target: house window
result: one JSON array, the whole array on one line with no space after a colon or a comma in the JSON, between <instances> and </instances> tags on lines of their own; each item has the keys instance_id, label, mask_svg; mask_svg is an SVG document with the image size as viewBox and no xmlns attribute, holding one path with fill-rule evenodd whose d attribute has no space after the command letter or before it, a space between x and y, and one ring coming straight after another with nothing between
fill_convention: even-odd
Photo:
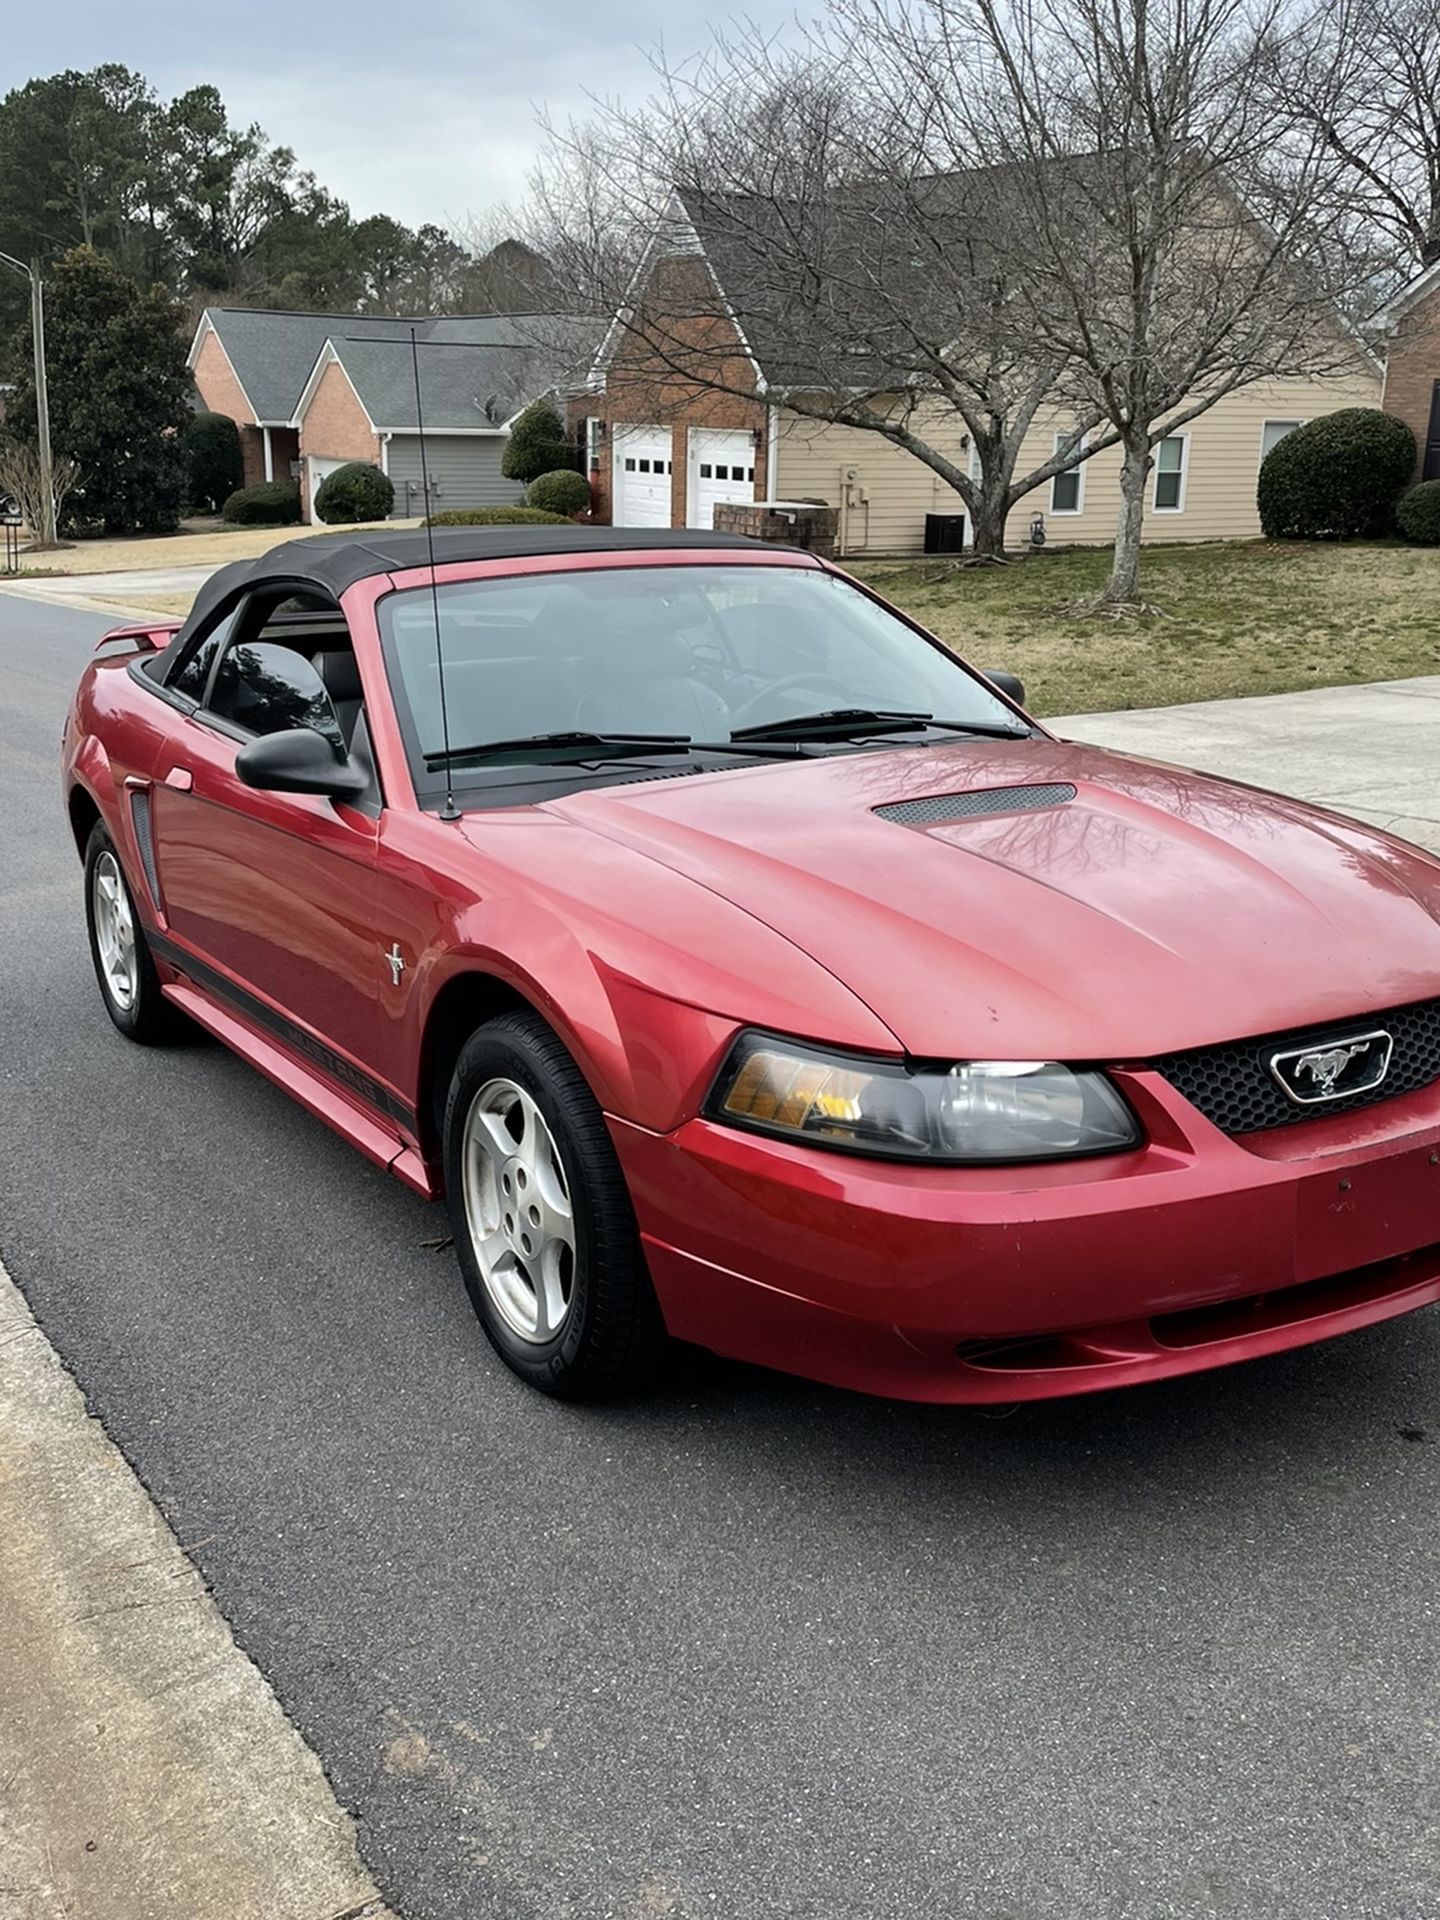
<instances>
[{"instance_id":1,"label":"house window","mask_svg":"<svg viewBox=\"0 0 1440 1920\"><path fill-rule=\"evenodd\" d=\"M625 457L624 466L625 471L632 473L636 471L636 462L634 457Z\"/></svg>"},{"instance_id":2,"label":"house window","mask_svg":"<svg viewBox=\"0 0 1440 1920\"><path fill-rule=\"evenodd\" d=\"M1183 512L1188 455L1188 434L1178 434L1161 439L1156 449L1153 505L1156 512Z\"/></svg>"},{"instance_id":3,"label":"house window","mask_svg":"<svg viewBox=\"0 0 1440 1920\"><path fill-rule=\"evenodd\" d=\"M585 420L585 457L587 470L593 471L599 466L600 454L600 421L598 417L590 416Z\"/></svg>"},{"instance_id":4,"label":"house window","mask_svg":"<svg viewBox=\"0 0 1440 1920\"><path fill-rule=\"evenodd\" d=\"M1290 433L1305 423L1297 418L1287 420L1265 420L1262 425L1261 450L1261 464L1274 447Z\"/></svg>"},{"instance_id":5,"label":"house window","mask_svg":"<svg viewBox=\"0 0 1440 1920\"><path fill-rule=\"evenodd\" d=\"M703 479L709 479L713 477L713 466L709 463L701 463L699 470L700 477Z\"/></svg>"},{"instance_id":6,"label":"house window","mask_svg":"<svg viewBox=\"0 0 1440 1920\"><path fill-rule=\"evenodd\" d=\"M1083 487L1084 465L1079 465L1052 476L1050 510L1054 515L1079 514L1083 509ZM1057 454L1083 444L1085 435L1073 431L1054 433L1053 452Z\"/></svg>"}]
</instances>

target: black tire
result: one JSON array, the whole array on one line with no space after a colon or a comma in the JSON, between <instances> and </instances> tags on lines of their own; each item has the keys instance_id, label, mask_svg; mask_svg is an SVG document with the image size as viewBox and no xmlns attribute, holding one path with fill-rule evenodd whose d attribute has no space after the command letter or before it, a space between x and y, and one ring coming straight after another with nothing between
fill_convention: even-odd
<instances>
[{"instance_id":1,"label":"black tire","mask_svg":"<svg viewBox=\"0 0 1440 1920\"><path fill-rule=\"evenodd\" d=\"M141 1045L160 1045L174 1040L185 1023L176 1008L164 998L152 956L121 861L105 826L97 821L87 843L84 865L85 906L90 952L103 1003L113 1024L123 1036ZM97 931L96 887L102 860L114 864L106 870L116 876L129 910L134 939L134 989L128 1004L119 996L107 975Z\"/></svg>"},{"instance_id":2,"label":"black tire","mask_svg":"<svg viewBox=\"0 0 1440 1920\"><path fill-rule=\"evenodd\" d=\"M473 1307L498 1355L529 1385L558 1398L589 1402L632 1392L655 1376L665 1343L663 1324L645 1263L628 1191L597 1100L563 1044L538 1015L516 1012L500 1016L479 1027L460 1052L446 1102L443 1131L446 1192L456 1252ZM528 1094L548 1127L566 1183L573 1227L568 1304L557 1334L547 1340L523 1337L512 1328L488 1287L473 1238L463 1165L466 1124L480 1095L509 1083Z\"/></svg>"}]
</instances>

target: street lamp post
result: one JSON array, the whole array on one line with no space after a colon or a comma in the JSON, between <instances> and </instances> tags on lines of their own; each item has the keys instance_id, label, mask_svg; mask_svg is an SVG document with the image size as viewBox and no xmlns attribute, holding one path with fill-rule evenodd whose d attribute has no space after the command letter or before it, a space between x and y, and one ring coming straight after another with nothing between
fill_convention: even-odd
<instances>
[{"instance_id":1,"label":"street lamp post","mask_svg":"<svg viewBox=\"0 0 1440 1920\"><path fill-rule=\"evenodd\" d=\"M43 287L38 262L29 265L0 251L0 261L26 276L30 283L36 403L42 483L42 526L37 530L41 545L48 548L56 542L55 508L45 352Z\"/></svg>"}]
</instances>

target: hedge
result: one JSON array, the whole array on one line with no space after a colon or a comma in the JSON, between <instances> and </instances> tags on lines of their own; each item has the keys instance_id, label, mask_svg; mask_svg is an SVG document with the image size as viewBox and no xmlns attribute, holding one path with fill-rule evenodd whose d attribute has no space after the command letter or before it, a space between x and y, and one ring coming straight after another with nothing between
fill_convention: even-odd
<instances>
[{"instance_id":1,"label":"hedge","mask_svg":"<svg viewBox=\"0 0 1440 1920\"><path fill-rule=\"evenodd\" d=\"M540 476L565 466L570 458L564 423L557 409L549 401L539 400L527 407L516 419L506 442L502 460L502 472L508 478L527 484Z\"/></svg>"},{"instance_id":2,"label":"hedge","mask_svg":"<svg viewBox=\"0 0 1440 1920\"><path fill-rule=\"evenodd\" d=\"M302 515L298 484L288 481L274 481L238 490L230 495L224 503L223 517L226 522L237 525L277 525L298 524Z\"/></svg>"},{"instance_id":3,"label":"hedge","mask_svg":"<svg viewBox=\"0 0 1440 1920\"><path fill-rule=\"evenodd\" d=\"M527 491L526 502L530 507L570 517L588 511L591 505L591 492L588 480L573 469L559 469L542 474L532 481Z\"/></svg>"},{"instance_id":4,"label":"hedge","mask_svg":"<svg viewBox=\"0 0 1440 1920\"><path fill-rule=\"evenodd\" d=\"M1396 510L1396 520L1399 531L1407 540L1417 544L1440 545L1440 479L1420 482L1401 497Z\"/></svg>"},{"instance_id":5,"label":"hedge","mask_svg":"<svg viewBox=\"0 0 1440 1920\"><path fill-rule=\"evenodd\" d=\"M231 417L216 412L200 410L192 414L184 429L188 502L191 512L219 513L223 504L243 483L243 459L238 427Z\"/></svg>"},{"instance_id":6,"label":"hedge","mask_svg":"<svg viewBox=\"0 0 1440 1920\"><path fill-rule=\"evenodd\" d=\"M1415 438L1405 423L1377 409L1351 407L1318 418L1288 433L1266 456L1260 471L1257 500L1264 535L1283 539L1333 539L1382 536L1393 528L1397 500L1414 470Z\"/></svg>"},{"instance_id":7,"label":"hedge","mask_svg":"<svg viewBox=\"0 0 1440 1920\"><path fill-rule=\"evenodd\" d=\"M570 524L569 516L518 505L485 507L475 509L446 511L433 516L421 524L433 527L544 524L555 525Z\"/></svg>"},{"instance_id":8,"label":"hedge","mask_svg":"<svg viewBox=\"0 0 1440 1920\"><path fill-rule=\"evenodd\" d=\"M318 519L327 524L347 524L373 522L387 519L393 510L395 494L393 483L381 469L370 463L355 460L340 467L322 479L315 496L315 512Z\"/></svg>"}]
</instances>

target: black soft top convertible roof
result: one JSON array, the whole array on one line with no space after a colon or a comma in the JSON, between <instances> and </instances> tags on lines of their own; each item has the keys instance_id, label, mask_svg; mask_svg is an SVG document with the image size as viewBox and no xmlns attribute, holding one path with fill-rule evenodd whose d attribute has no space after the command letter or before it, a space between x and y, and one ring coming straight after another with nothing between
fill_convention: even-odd
<instances>
[{"instance_id":1,"label":"black soft top convertible roof","mask_svg":"<svg viewBox=\"0 0 1440 1920\"><path fill-rule=\"evenodd\" d=\"M388 530L380 525L373 533L318 536L285 542L258 559L234 563L217 571L201 588L185 626L187 635L241 588L250 589L270 581L311 585L335 599L361 579L429 565L430 540L422 530ZM515 526L439 528L432 532L436 565L551 555L658 550L753 549L762 543L740 536L688 530L523 525Z\"/></svg>"}]
</instances>

